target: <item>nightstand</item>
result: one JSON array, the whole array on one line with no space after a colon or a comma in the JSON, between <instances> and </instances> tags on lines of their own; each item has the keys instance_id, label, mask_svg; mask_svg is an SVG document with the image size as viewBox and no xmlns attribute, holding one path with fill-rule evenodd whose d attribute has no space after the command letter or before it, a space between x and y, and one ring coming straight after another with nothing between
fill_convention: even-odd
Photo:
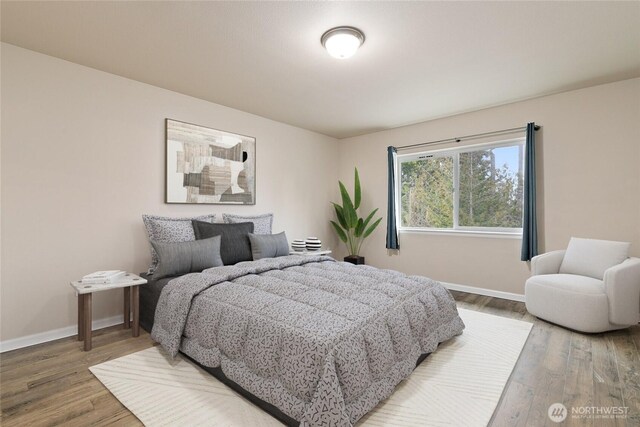
<instances>
[{"instance_id":1,"label":"nightstand","mask_svg":"<svg viewBox=\"0 0 640 427\"><path fill-rule=\"evenodd\" d=\"M309 250L301 251L296 251L290 250L290 255L312 256L326 255L329 255L333 252L329 249L330 250L326 250L308 251Z\"/></svg>"},{"instance_id":2,"label":"nightstand","mask_svg":"<svg viewBox=\"0 0 640 427\"><path fill-rule=\"evenodd\" d=\"M81 280L70 282L78 297L78 341L84 341L84 351L89 351L92 347L92 293L124 288L124 329L132 328L132 334L135 338L139 336L139 286L147 283L147 280L140 277L134 274L128 273L114 283L106 284L85 284ZM132 310L133 312L133 326L131 325L130 316Z\"/></svg>"}]
</instances>

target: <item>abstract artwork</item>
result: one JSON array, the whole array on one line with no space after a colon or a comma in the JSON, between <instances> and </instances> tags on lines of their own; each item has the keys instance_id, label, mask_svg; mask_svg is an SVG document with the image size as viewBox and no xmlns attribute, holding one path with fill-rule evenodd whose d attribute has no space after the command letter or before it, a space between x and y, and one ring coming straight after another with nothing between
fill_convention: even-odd
<instances>
[{"instance_id":1,"label":"abstract artwork","mask_svg":"<svg viewBox=\"0 0 640 427\"><path fill-rule=\"evenodd\" d=\"M166 119L166 203L218 204L236 204L255 205L255 138L213 129L173 120Z\"/></svg>"}]
</instances>

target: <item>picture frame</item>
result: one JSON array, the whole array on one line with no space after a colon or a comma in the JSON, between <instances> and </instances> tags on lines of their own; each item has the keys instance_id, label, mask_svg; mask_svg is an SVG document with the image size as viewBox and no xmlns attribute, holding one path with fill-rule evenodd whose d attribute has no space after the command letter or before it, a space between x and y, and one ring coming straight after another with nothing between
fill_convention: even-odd
<instances>
[{"instance_id":1,"label":"picture frame","mask_svg":"<svg viewBox=\"0 0 640 427\"><path fill-rule=\"evenodd\" d=\"M169 204L214 204L237 205L256 205L256 138L202 126L167 118L165 122L166 140L166 183L165 202Z\"/></svg>"}]
</instances>

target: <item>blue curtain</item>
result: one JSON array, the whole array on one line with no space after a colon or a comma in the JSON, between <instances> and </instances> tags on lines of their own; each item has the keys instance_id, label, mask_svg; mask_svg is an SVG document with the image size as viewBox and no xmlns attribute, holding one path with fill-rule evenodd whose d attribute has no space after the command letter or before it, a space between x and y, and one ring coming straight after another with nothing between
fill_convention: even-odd
<instances>
[{"instance_id":1,"label":"blue curtain","mask_svg":"<svg viewBox=\"0 0 640 427\"><path fill-rule=\"evenodd\" d=\"M396 189L395 180L395 166L396 148L391 146L387 147L388 155L388 200L387 223L386 248L391 249L399 249L398 237L396 223L396 214L395 193Z\"/></svg>"},{"instance_id":2,"label":"blue curtain","mask_svg":"<svg viewBox=\"0 0 640 427\"><path fill-rule=\"evenodd\" d=\"M535 161L535 135L536 125L532 122L527 124L525 150L525 164L524 179L523 230L521 256L521 261L528 261L538 254L537 224L536 215L536 184Z\"/></svg>"}]
</instances>

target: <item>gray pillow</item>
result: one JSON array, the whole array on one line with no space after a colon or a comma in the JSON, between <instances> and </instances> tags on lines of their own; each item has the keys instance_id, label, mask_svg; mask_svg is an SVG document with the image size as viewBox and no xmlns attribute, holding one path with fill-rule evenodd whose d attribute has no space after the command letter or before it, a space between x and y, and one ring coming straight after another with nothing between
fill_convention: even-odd
<instances>
[{"instance_id":1,"label":"gray pillow","mask_svg":"<svg viewBox=\"0 0 640 427\"><path fill-rule=\"evenodd\" d=\"M223 265L220 253L221 236L216 236L206 239L194 241L170 243L164 242L151 241L151 243L157 253L159 262L153 275L153 279L160 279L164 277L181 275L194 272L200 272L206 269Z\"/></svg>"},{"instance_id":2,"label":"gray pillow","mask_svg":"<svg viewBox=\"0 0 640 427\"><path fill-rule=\"evenodd\" d=\"M258 260L264 258L272 258L289 255L289 244L284 231L278 234L263 235L250 233L248 236L250 240L253 258L253 260Z\"/></svg>"},{"instance_id":3,"label":"gray pillow","mask_svg":"<svg viewBox=\"0 0 640 427\"><path fill-rule=\"evenodd\" d=\"M253 259L248 234L253 232L254 224L250 222L235 224L210 223L201 221L194 220L192 223L196 239L204 239L219 235L221 238L220 253L224 265L233 265L239 262L246 261L250 261Z\"/></svg>"},{"instance_id":4,"label":"gray pillow","mask_svg":"<svg viewBox=\"0 0 640 427\"><path fill-rule=\"evenodd\" d=\"M169 243L192 241L196 240L191 222L195 219L212 223L215 219L215 214L192 217L180 218L157 216L147 215L143 215L143 221L150 241ZM158 256L152 244L151 247L151 264L147 273L152 275L158 264Z\"/></svg>"},{"instance_id":5,"label":"gray pillow","mask_svg":"<svg viewBox=\"0 0 640 427\"><path fill-rule=\"evenodd\" d=\"M254 229L253 233L258 234L271 234L272 232L273 214L271 213L259 215L249 216L244 216L231 214L227 214L223 213L223 218L224 222L232 224L239 223L252 222L254 225Z\"/></svg>"}]
</instances>

